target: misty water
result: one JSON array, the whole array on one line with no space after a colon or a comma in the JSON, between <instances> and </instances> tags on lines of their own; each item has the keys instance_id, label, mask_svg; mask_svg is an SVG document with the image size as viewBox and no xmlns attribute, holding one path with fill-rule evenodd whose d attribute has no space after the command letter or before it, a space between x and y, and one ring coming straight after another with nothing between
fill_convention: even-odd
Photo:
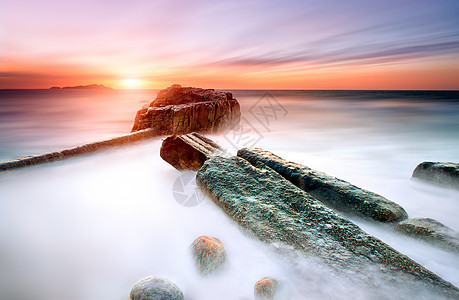
<instances>
[{"instance_id":1,"label":"misty water","mask_svg":"<svg viewBox=\"0 0 459 300\"><path fill-rule=\"evenodd\" d=\"M140 279L152 275L165 277L177 284L188 299L253 299L253 284L266 275L283 281L282 299L411 299L413 291L396 288L378 280L371 287L360 282L372 268L362 266L362 274L342 274L328 268L327 264L314 257L306 257L281 244L267 245L251 237L211 201L194 190L193 174L179 173L159 157L160 138L57 162L0 173L0 299L111 299L126 299L133 284ZM417 164L423 161L459 161L459 92L293 91L233 91L242 108L242 129L210 137L233 153L242 146L262 147L290 160L306 165L380 194L404 207L410 217L431 217L459 232L459 192L411 179L411 174ZM158 92L153 90L129 91L25 90L21 91L0 91L0 159L5 160L36 153L63 149L129 132L136 112L142 105L151 101ZM459 287L459 256L414 239L395 233L384 226L349 217L361 227L453 284ZM222 239L228 253L229 263L222 272L211 278L201 278L195 270L188 247L200 235L210 235ZM432 299L432 295L420 293L417 299Z\"/></svg>"}]
</instances>

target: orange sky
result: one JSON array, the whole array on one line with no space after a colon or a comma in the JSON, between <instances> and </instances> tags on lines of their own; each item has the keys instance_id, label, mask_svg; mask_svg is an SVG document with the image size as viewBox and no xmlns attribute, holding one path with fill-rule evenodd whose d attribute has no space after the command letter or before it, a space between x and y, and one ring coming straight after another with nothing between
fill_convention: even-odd
<instances>
[{"instance_id":1,"label":"orange sky","mask_svg":"<svg viewBox=\"0 0 459 300\"><path fill-rule=\"evenodd\" d=\"M234 1L217 3L205 0L198 0L189 5L179 1L134 1L129 4L113 4L104 0L97 4L84 0L77 5L46 0L40 4L27 0L21 2L6 0L5 8L0 13L2 28L0 36L0 88L44 88L98 83L115 88L163 88L174 83L190 86L235 89L459 89L459 4L452 2L439 6L433 1L408 2L390 1L381 4L360 0L345 2L327 0L320 3L287 1L282 6L278 1L250 2ZM91 10L84 9L91 4Z\"/></svg>"}]
</instances>

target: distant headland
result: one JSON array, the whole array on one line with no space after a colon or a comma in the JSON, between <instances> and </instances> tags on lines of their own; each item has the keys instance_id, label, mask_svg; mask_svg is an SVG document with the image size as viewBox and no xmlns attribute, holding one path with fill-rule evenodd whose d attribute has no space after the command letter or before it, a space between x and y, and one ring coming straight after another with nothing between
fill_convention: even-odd
<instances>
[{"instance_id":1,"label":"distant headland","mask_svg":"<svg viewBox=\"0 0 459 300\"><path fill-rule=\"evenodd\" d=\"M86 85L70 86L62 87L54 86L49 89L112 89L112 88L104 86L103 84L92 84L90 85Z\"/></svg>"}]
</instances>

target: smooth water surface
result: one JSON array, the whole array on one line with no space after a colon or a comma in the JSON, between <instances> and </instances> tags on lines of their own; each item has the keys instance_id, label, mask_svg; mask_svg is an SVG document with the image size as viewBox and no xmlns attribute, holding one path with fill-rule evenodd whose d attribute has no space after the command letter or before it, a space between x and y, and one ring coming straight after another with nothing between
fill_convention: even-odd
<instances>
[{"instance_id":1,"label":"smooth water surface","mask_svg":"<svg viewBox=\"0 0 459 300\"><path fill-rule=\"evenodd\" d=\"M250 237L209 200L198 195L195 202L184 203L177 195L193 196L195 192L193 182L159 158L160 138L133 145L47 164L0 173L0 299L126 299L130 289L137 280L150 275L164 276L179 285L188 299L253 299L253 284L266 275L284 280L284 299L409 299L412 292L377 283L371 287L359 285L358 278L366 273L355 274L353 280L328 268L314 257L302 257L281 245L266 245ZM459 192L434 186L411 178L411 174L417 164L425 160L444 161L459 161L459 96L457 92L302 91L233 91L242 108L242 128L210 137L233 152L244 146L262 147L290 160L301 163L380 194L402 205L411 217L432 217L459 232ZM155 90L129 91L71 91L34 90L30 91L0 91L0 157L4 160L45 151L54 151L130 132L136 110L156 96ZM447 252L411 238L394 233L384 226L352 219L366 230L459 287L459 255ZM230 260L225 270L213 278L201 278L193 266L188 247L199 235L213 235L223 240ZM182 183L190 184L179 190Z\"/></svg>"}]
</instances>

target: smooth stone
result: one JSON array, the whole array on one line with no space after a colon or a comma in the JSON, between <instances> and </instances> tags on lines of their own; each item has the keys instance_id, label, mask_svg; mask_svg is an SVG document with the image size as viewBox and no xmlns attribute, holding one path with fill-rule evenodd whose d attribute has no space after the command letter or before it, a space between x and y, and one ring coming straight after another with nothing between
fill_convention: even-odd
<instances>
[{"instance_id":1,"label":"smooth stone","mask_svg":"<svg viewBox=\"0 0 459 300\"><path fill-rule=\"evenodd\" d=\"M194 240L191 246L193 259L198 270L202 275L207 276L211 275L221 270L224 266L227 260L227 254L224 246L220 239L213 237L205 236L201 236Z\"/></svg>"},{"instance_id":2,"label":"smooth stone","mask_svg":"<svg viewBox=\"0 0 459 300\"><path fill-rule=\"evenodd\" d=\"M423 240L443 248L447 250L452 252L459 253L459 233L441 223L433 219L429 218L410 218L399 223L394 227L397 231L401 232L413 237Z\"/></svg>"},{"instance_id":3,"label":"smooth stone","mask_svg":"<svg viewBox=\"0 0 459 300\"><path fill-rule=\"evenodd\" d=\"M333 177L300 164L288 161L268 151L257 148L244 148L238 151L237 155L247 160L252 163L261 162L272 168L286 179L318 200L331 207L339 211L365 218L375 220L379 222L389 223L398 222L407 218L408 216L405 210L399 205L378 194L363 189L343 180Z\"/></svg>"},{"instance_id":4,"label":"smooth stone","mask_svg":"<svg viewBox=\"0 0 459 300\"><path fill-rule=\"evenodd\" d=\"M141 280L137 282L131 290L130 295L130 300L183 300L184 296L181 290L175 284L168 280L164 278L154 276L150 276Z\"/></svg>"},{"instance_id":5,"label":"smooth stone","mask_svg":"<svg viewBox=\"0 0 459 300\"><path fill-rule=\"evenodd\" d=\"M271 277L264 277L255 283L254 288L254 294L256 299L270 299L274 298L275 294L276 294L278 285L278 281L275 279Z\"/></svg>"},{"instance_id":6,"label":"smooth stone","mask_svg":"<svg viewBox=\"0 0 459 300\"><path fill-rule=\"evenodd\" d=\"M459 163L449 162L423 162L417 166L413 172L412 177L418 178L423 180L443 186L452 188L459 189Z\"/></svg>"}]
</instances>

